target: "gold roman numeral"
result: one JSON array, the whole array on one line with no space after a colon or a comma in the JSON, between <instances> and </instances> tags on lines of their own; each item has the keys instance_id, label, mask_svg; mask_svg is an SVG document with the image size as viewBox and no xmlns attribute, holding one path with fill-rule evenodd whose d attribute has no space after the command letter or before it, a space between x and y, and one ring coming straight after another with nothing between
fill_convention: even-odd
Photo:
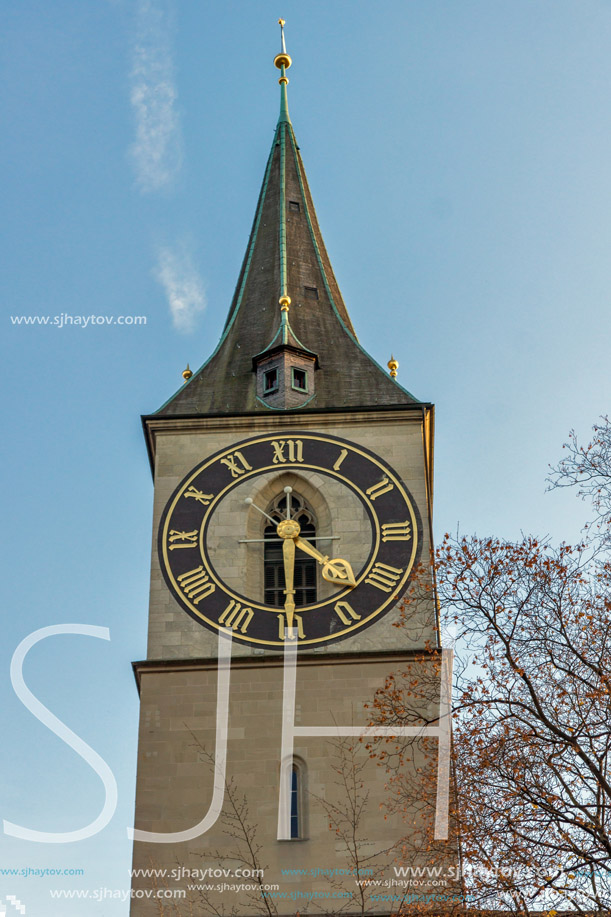
<instances>
[{"instance_id":1,"label":"gold roman numeral","mask_svg":"<svg viewBox=\"0 0 611 917\"><path fill-rule=\"evenodd\" d=\"M380 481L366 490L366 493L372 502L384 494L393 490L394 484L390 482L385 474Z\"/></svg>"},{"instance_id":2,"label":"gold roman numeral","mask_svg":"<svg viewBox=\"0 0 611 917\"><path fill-rule=\"evenodd\" d=\"M333 470L337 471L340 469L341 465L348 454L348 449L342 449L338 458L333 466Z\"/></svg>"},{"instance_id":3,"label":"gold roman numeral","mask_svg":"<svg viewBox=\"0 0 611 917\"><path fill-rule=\"evenodd\" d=\"M305 635L303 627L303 620L301 616L297 614L293 614L293 628L297 625L297 632L298 638L305 639ZM282 614L278 614L279 628L279 640L285 640L286 632L287 632L285 615Z\"/></svg>"},{"instance_id":4,"label":"gold roman numeral","mask_svg":"<svg viewBox=\"0 0 611 917\"><path fill-rule=\"evenodd\" d=\"M242 607L240 603L232 600L222 614L219 619L219 624L226 627L230 627L236 632L239 628L242 634L246 632L254 613L251 607Z\"/></svg>"},{"instance_id":5,"label":"gold roman numeral","mask_svg":"<svg viewBox=\"0 0 611 917\"><path fill-rule=\"evenodd\" d=\"M411 537L410 523L406 521L407 522L383 524L382 527L382 542L393 541L408 541Z\"/></svg>"},{"instance_id":6,"label":"gold roman numeral","mask_svg":"<svg viewBox=\"0 0 611 917\"><path fill-rule=\"evenodd\" d=\"M183 495L186 498L193 498L204 506L208 506L214 495L212 494L205 494L192 485L191 484Z\"/></svg>"},{"instance_id":7,"label":"gold roman numeral","mask_svg":"<svg viewBox=\"0 0 611 917\"><path fill-rule=\"evenodd\" d=\"M342 601L337 601L334 607L335 612L337 613L343 623L348 626L354 621L361 619L361 616L355 612L348 602Z\"/></svg>"},{"instance_id":8,"label":"gold roman numeral","mask_svg":"<svg viewBox=\"0 0 611 917\"><path fill-rule=\"evenodd\" d=\"M270 445L274 448L273 464L282 464L287 462L303 462L303 442L300 440L288 440L284 441L272 441ZM288 459L285 453L285 449L288 454Z\"/></svg>"},{"instance_id":9,"label":"gold roman numeral","mask_svg":"<svg viewBox=\"0 0 611 917\"><path fill-rule=\"evenodd\" d=\"M246 472L252 470L252 466L249 464L240 451L236 451L235 453L231 454L224 458L220 459L220 462L226 465L230 471L232 478L236 479Z\"/></svg>"},{"instance_id":10,"label":"gold roman numeral","mask_svg":"<svg viewBox=\"0 0 611 917\"><path fill-rule=\"evenodd\" d=\"M170 530L168 538L169 551L182 548L194 548L197 546L198 532L197 530L190 532Z\"/></svg>"},{"instance_id":11,"label":"gold roman numeral","mask_svg":"<svg viewBox=\"0 0 611 917\"><path fill-rule=\"evenodd\" d=\"M365 582L385 592L390 592L400 578L403 570L383 563L377 562L365 580Z\"/></svg>"},{"instance_id":12,"label":"gold roman numeral","mask_svg":"<svg viewBox=\"0 0 611 917\"><path fill-rule=\"evenodd\" d=\"M216 587L213 583L209 581L209 577L204 568L201 564L200 566L177 577L177 579L185 595L192 600L194 604L198 604L201 600L214 592Z\"/></svg>"}]
</instances>

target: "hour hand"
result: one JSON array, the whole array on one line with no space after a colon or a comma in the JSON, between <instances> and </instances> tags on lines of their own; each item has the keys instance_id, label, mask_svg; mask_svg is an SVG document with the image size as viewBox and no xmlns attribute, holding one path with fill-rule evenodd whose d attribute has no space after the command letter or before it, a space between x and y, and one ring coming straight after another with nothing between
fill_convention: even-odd
<instances>
[{"instance_id":1,"label":"hour hand","mask_svg":"<svg viewBox=\"0 0 611 917\"><path fill-rule=\"evenodd\" d=\"M283 558L285 577L285 610L287 617L287 624L290 629L293 625L293 618L295 611L294 567L295 557L295 543L291 537L283 539Z\"/></svg>"},{"instance_id":2,"label":"hour hand","mask_svg":"<svg viewBox=\"0 0 611 917\"><path fill-rule=\"evenodd\" d=\"M329 559L329 557L321 553L308 542L297 536L294 540L297 547L317 560L322 567L322 578L329 582L340 585L354 587L356 582L352 568L348 561L340 558Z\"/></svg>"}]
</instances>

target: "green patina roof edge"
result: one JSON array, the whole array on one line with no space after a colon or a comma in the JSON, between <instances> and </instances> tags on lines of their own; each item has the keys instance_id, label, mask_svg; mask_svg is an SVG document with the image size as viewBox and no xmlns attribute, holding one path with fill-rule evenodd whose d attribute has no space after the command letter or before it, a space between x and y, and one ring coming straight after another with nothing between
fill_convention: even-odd
<instances>
[{"instance_id":1,"label":"green patina roof edge","mask_svg":"<svg viewBox=\"0 0 611 917\"><path fill-rule=\"evenodd\" d=\"M295 333L291 325L287 312L283 311L281 314L281 319L280 326L269 344L261 351L252 357L254 362L263 356L273 348L279 336L283 337L282 338L281 344L289 347L294 346L289 343L288 337L290 333L298 346L303 352L317 358L317 354L302 343Z\"/></svg>"},{"instance_id":2,"label":"green patina roof edge","mask_svg":"<svg viewBox=\"0 0 611 917\"><path fill-rule=\"evenodd\" d=\"M286 126L283 121L279 121L278 126L280 142L280 183L279 206L279 252L280 274L280 297L287 297L287 281L288 277L287 258L286 204ZM282 89L286 88L283 84Z\"/></svg>"},{"instance_id":3,"label":"green patina roof edge","mask_svg":"<svg viewBox=\"0 0 611 917\"><path fill-rule=\"evenodd\" d=\"M286 68L283 63L280 68L281 72L280 82L281 92L280 110L278 123L285 122L291 125L291 121L288 108L288 98L287 89L288 79L286 76Z\"/></svg>"}]
</instances>

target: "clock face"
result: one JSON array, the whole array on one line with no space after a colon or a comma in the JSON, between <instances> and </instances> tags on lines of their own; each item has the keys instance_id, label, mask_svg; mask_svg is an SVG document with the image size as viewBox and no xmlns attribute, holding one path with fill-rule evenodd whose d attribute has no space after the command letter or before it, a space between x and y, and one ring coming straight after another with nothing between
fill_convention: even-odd
<instances>
[{"instance_id":1,"label":"clock face","mask_svg":"<svg viewBox=\"0 0 611 917\"><path fill-rule=\"evenodd\" d=\"M303 432L286 438L268 434L253 437L207 458L184 478L166 505L160 522L158 542L159 558L167 585L182 608L201 624L214 631L231 629L234 639L260 646L282 646L287 638L298 638L300 644L319 645L341 640L376 622L397 602L420 557L422 530L417 505L397 473L381 458L361 446L339 438ZM268 506L251 497L263 483L282 494L286 475L309 475L329 504L331 519L339 519L345 506L357 507L360 520L352 537L300 537L300 526L290 515L290 495L286 521L271 520L272 534L282 552L286 587L292 578L296 559L307 557L320 565L325 594L310 604L294 604L294 596L282 590L282 605L263 604L263 594L248 594L247 577L234 575L240 568L240 550L255 551L262 569L264 539L246 539L246 517L256 509L267 513ZM230 551L219 552L215 533L222 530ZM227 567L227 553L234 557L234 567ZM358 551L353 548L355 536L359 544Z\"/></svg>"}]
</instances>

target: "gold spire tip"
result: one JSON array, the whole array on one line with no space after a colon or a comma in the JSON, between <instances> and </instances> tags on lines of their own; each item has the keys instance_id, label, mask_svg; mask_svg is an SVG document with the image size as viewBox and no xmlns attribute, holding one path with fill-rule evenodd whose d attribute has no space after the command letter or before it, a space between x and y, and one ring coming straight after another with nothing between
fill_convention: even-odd
<instances>
[{"instance_id":1,"label":"gold spire tip","mask_svg":"<svg viewBox=\"0 0 611 917\"><path fill-rule=\"evenodd\" d=\"M390 371L390 376L395 379L397 375L397 371L399 367L399 363L391 353L391 359L389 360L387 365Z\"/></svg>"},{"instance_id":2,"label":"gold spire tip","mask_svg":"<svg viewBox=\"0 0 611 917\"><path fill-rule=\"evenodd\" d=\"M285 20L279 18L278 22L281 29L281 52L274 58L274 64L279 70L287 69L292 65L292 61L286 50L284 31Z\"/></svg>"},{"instance_id":3,"label":"gold spire tip","mask_svg":"<svg viewBox=\"0 0 611 917\"><path fill-rule=\"evenodd\" d=\"M190 367L188 363L185 369L182 373L182 376L185 383L193 376L193 372L190 369Z\"/></svg>"}]
</instances>

